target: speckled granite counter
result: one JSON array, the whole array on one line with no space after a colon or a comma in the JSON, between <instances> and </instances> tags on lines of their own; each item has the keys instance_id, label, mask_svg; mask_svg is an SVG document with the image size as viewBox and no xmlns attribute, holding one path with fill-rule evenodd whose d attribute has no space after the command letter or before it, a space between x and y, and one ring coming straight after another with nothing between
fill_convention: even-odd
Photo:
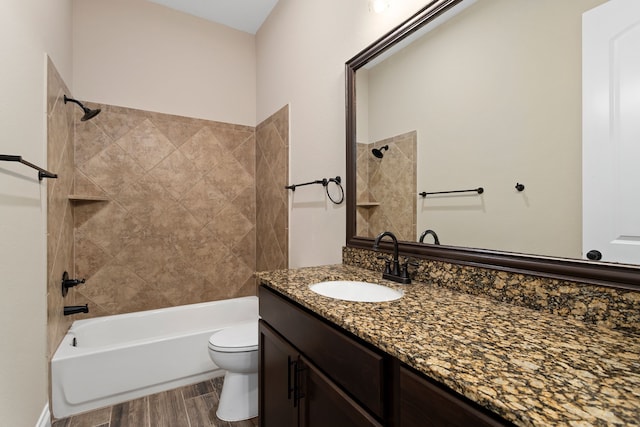
<instances>
[{"instance_id":1,"label":"speckled granite counter","mask_svg":"<svg viewBox=\"0 0 640 427\"><path fill-rule=\"evenodd\" d=\"M640 426L640 336L589 325L581 322L427 284L419 283L403 286L382 279L380 273L344 265L335 265L256 273L261 282L452 389L518 425L527 426L594 426L613 425ZM380 303L362 303L337 300L320 296L309 290L307 285L326 280L361 280L405 290L404 297L396 301Z\"/></svg>"}]
</instances>

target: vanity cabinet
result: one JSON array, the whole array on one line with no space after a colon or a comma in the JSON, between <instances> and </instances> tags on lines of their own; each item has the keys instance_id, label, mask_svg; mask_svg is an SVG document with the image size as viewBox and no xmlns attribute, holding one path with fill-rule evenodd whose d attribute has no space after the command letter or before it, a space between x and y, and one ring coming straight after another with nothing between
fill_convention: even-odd
<instances>
[{"instance_id":1,"label":"vanity cabinet","mask_svg":"<svg viewBox=\"0 0 640 427\"><path fill-rule=\"evenodd\" d=\"M261 352L260 357L260 426L267 427L305 426L310 427L342 426L367 427L382 426L309 360L262 321L259 328Z\"/></svg>"},{"instance_id":2,"label":"vanity cabinet","mask_svg":"<svg viewBox=\"0 0 640 427\"><path fill-rule=\"evenodd\" d=\"M360 343L268 289L261 286L259 294L261 319L259 330L260 356L259 360L260 382L260 423L262 427L311 426L382 426L381 421L384 417L384 371L385 357Z\"/></svg>"},{"instance_id":3,"label":"vanity cabinet","mask_svg":"<svg viewBox=\"0 0 640 427\"><path fill-rule=\"evenodd\" d=\"M260 286L259 293L260 316L259 337L259 418L261 427L315 426L320 427L364 427L375 426L406 427L508 426L512 425L448 389L405 366L395 358L365 343L265 286Z\"/></svg>"}]
</instances>

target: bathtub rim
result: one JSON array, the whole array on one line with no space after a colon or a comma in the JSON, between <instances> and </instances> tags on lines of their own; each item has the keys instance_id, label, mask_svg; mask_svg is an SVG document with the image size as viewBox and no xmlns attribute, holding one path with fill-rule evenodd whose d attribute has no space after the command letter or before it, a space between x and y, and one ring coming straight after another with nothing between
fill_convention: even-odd
<instances>
[{"instance_id":1,"label":"bathtub rim","mask_svg":"<svg viewBox=\"0 0 640 427\"><path fill-rule=\"evenodd\" d=\"M113 394L106 392L104 397L99 398L76 404L66 400L62 379L58 382L54 380L54 363L72 363L75 357L89 356L93 353L105 353L105 347L73 347L71 343L74 336L70 327L49 363L51 385L50 406L51 414L56 418L64 418L102 407L111 406L123 402L218 377L224 375L224 371L211 360L211 369L197 371L187 376L148 385ZM77 320L78 324L83 325L107 321L115 316L124 317L135 317L147 315L155 312L178 311L185 311L200 306L214 306L220 303L228 303L234 300L242 300L255 301L255 308L256 324L259 317L257 296L240 297L158 309L146 310L139 312L120 314ZM189 329L188 333L178 333L155 336L149 339L124 341L125 347L134 346L142 346L156 342L203 334L210 331L212 333L227 326L218 327L214 324L202 329ZM207 342L203 342L203 350L209 359L208 355ZM124 348L113 348L114 353Z\"/></svg>"},{"instance_id":2,"label":"bathtub rim","mask_svg":"<svg viewBox=\"0 0 640 427\"><path fill-rule=\"evenodd\" d=\"M258 296L247 296L233 298L162 308L127 313L102 316L86 319L75 320L71 325L63 337L50 361L76 357L87 354L102 352L106 349L119 349L128 347L135 344L136 345L158 341L168 340L177 336L186 335L194 335L209 330L213 333L225 328L224 327L214 328L207 326L195 329L189 329L188 333L179 333L175 332L167 334L159 334L153 336L123 341L116 344L95 345L87 346L72 346L73 338L78 338L77 334L83 329L98 324L104 324L115 318L119 320L139 318L168 313L172 313L207 307L208 308L216 305L229 304L229 301L255 301L256 309L256 323L258 319Z\"/></svg>"}]
</instances>

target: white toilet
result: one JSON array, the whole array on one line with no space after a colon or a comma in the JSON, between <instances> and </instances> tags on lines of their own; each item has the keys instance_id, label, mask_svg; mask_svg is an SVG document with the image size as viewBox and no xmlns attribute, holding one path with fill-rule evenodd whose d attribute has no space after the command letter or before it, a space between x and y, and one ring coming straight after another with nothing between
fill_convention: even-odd
<instances>
[{"instance_id":1,"label":"white toilet","mask_svg":"<svg viewBox=\"0 0 640 427\"><path fill-rule=\"evenodd\" d=\"M258 319L254 321L244 323L218 331L210 337L208 346L210 358L217 366L226 371L218 408L216 414L223 421L238 421L256 417L258 413Z\"/></svg>"}]
</instances>

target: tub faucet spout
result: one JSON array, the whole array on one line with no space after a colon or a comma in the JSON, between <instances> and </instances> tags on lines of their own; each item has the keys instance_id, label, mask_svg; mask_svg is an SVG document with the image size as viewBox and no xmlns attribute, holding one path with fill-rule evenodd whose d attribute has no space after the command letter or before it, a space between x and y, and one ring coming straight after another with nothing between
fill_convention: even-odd
<instances>
[{"instance_id":1,"label":"tub faucet spout","mask_svg":"<svg viewBox=\"0 0 640 427\"><path fill-rule=\"evenodd\" d=\"M83 305L85 306L65 306L64 309L64 314L65 316L74 314L83 313L89 313L88 304Z\"/></svg>"}]
</instances>

